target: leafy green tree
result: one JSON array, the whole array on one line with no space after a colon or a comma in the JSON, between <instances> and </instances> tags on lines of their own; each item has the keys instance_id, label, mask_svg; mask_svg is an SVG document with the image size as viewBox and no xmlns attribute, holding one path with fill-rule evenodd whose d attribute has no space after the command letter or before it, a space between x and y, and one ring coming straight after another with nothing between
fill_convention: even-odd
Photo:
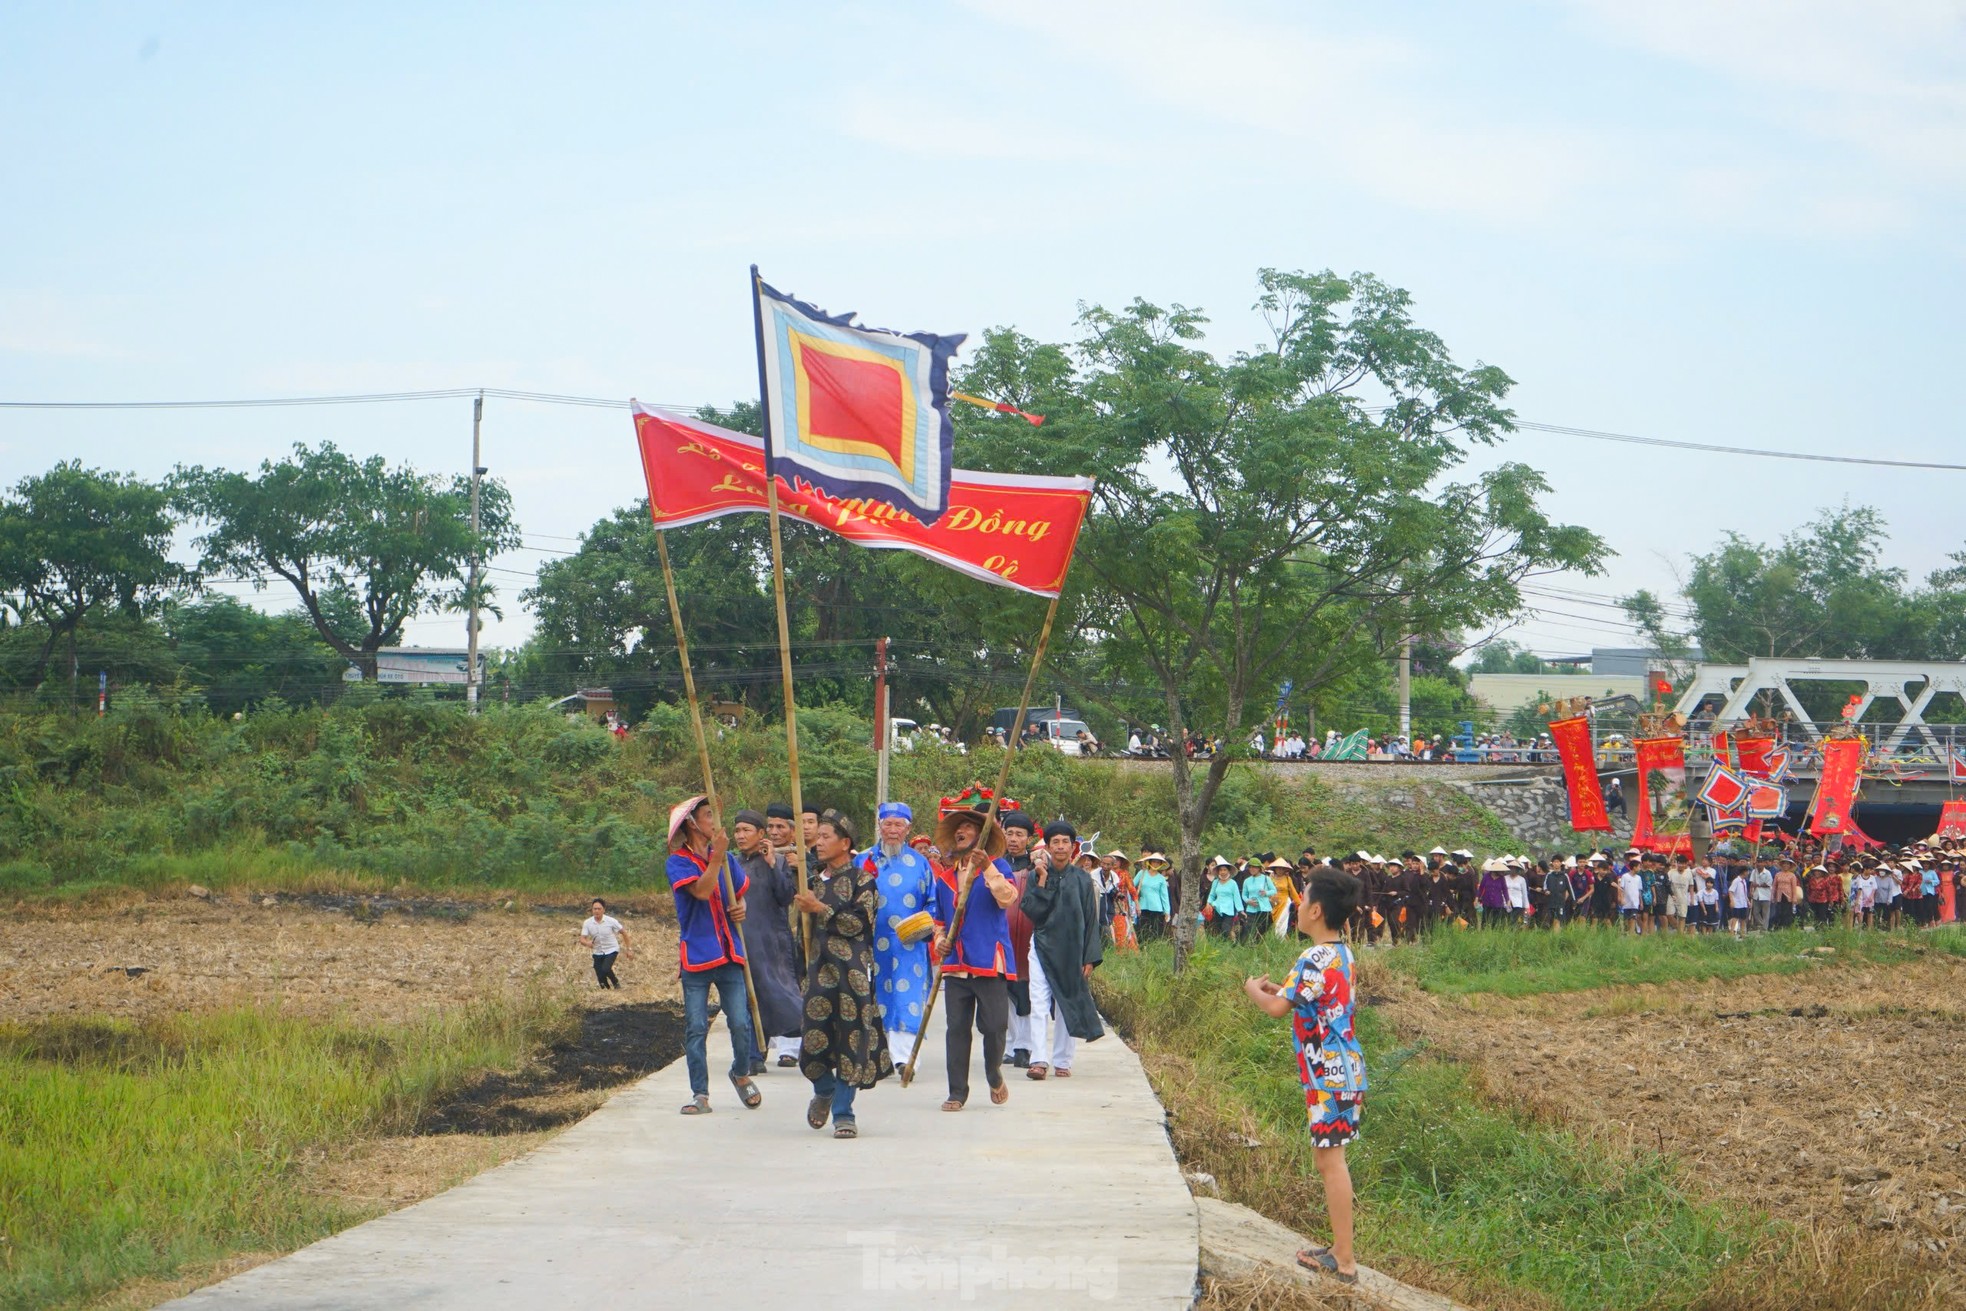
<instances>
[{"instance_id":1,"label":"leafy green tree","mask_svg":"<svg viewBox=\"0 0 1966 1311\"><path fill-rule=\"evenodd\" d=\"M1161 720L1177 735L1197 730L1233 747L1205 763L1173 759L1183 906L1199 905L1203 832L1235 751L1271 710L1270 693L1286 676L1309 695L1346 678L1363 662L1384 661L1405 632L1456 632L1519 610L1519 581L1541 570L1595 570L1605 548L1588 529L1552 523L1537 504L1547 485L1537 472L1514 462L1453 482L1472 445L1491 445L1509 430L1508 377L1494 366L1458 367L1439 338L1412 322L1408 295L1369 276L1262 272L1257 307L1270 326L1269 342L1222 360L1199 345L1206 319L1195 309L1136 301L1120 311L1088 308L1073 346L1041 347L1010 334L989 334L972 375L990 377L1049 417L1041 436L1001 427L1003 466L1097 474L1096 508L1079 547L1068 658L1108 680L1157 688ZM1182 915L1176 954L1186 956L1195 921Z\"/></svg>"},{"instance_id":2,"label":"leafy green tree","mask_svg":"<svg viewBox=\"0 0 1966 1311\"><path fill-rule=\"evenodd\" d=\"M66 640L72 693L80 675L77 633L86 618L112 610L130 619L150 612L166 596L192 582L191 574L168 557L176 522L166 490L131 476L85 468L77 461L65 461L43 474L23 479L0 507L0 587L18 616L45 629L28 678L35 685L43 681L55 647Z\"/></svg>"},{"instance_id":3,"label":"leafy green tree","mask_svg":"<svg viewBox=\"0 0 1966 1311\"><path fill-rule=\"evenodd\" d=\"M225 595L209 595L165 606L159 619L170 642L179 677L200 688L211 711L228 715L276 697L297 704L315 700L338 683L347 661L323 641L309 617L298 610L272 616Z\"/></svg>"},{"instance_id":4,"label":"leafy green tree","mask_svg":"<svg viewBox=\"0 0 1966 1311\"><path fill-rule=\"evenodd\" d=\"M253 581L260 588L277 579L293 587L311 624L330 647L374 678L378 649L399 643L404 624L417 614L465 608L466 579L471 561L519 544L507 490L498 479L485 479L481 488L481 531L474 535L469 524L469 478L423 474L375 456L360 461L326 442L314 450L297 443L290 459L263 462L257 474L179 467L172 481L177 505L208 529L198 540L206 573ZM482 606L492 591L481 583Z\"/></svg>"},{"instance_id":5,"label":"leafy green tree","mask_svg":"<svg viewBox=\"0 0 1966 1311\"><path fill-rule=\"evenodd\" d=\"M1491 673L1536 674L1546 672L1546 663L1532 651L1505 640L1498 639L1482 645L1471 668L1474 673Z\"/></svg>"}]
</instances>

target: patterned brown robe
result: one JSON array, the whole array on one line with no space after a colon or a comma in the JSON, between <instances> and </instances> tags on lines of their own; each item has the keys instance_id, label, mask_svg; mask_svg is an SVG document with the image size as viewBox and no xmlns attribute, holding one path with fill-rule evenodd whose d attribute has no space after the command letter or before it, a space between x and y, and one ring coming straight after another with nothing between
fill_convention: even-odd
<instances>
[{"instance_id":1,"label":"patterned brown robe","mask_svg":"<svg viewBox=\"0 0 1966 1311\"><path fill-rule=\"evenodd\" d=\"M882 1009L874 991L873 933L878 913L877 877L851 861L813 890L829 911L814 920L814 961L806 977L800 1070L807 1079L816 1081L830 1072L855 1088L869 1088L895 1072L884 1030Z\"/></svg>"}]
</instances>

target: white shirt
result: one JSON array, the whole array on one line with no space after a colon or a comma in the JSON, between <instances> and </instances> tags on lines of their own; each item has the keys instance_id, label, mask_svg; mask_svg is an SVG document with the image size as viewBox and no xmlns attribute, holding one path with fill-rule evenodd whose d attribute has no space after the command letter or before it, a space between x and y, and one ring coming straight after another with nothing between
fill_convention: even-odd
<instances>
[{"instance_id":1,"label":"white shirt","mask_svg":"<svg viewBox=\"0 0 1966 1311\"><path fill-rule=\"evenodd\" d=\"M1642 880L1636 872L1628 870L1618 881L1621 908L1635 911L1641 909L1642 901Z\"/></svg>"},{"instance_id":2,"label":"white shirt","mask_svg":"<svg viewBox=\"0 0 1966 1311\"><path fill-rule=\"evenodd\" d=\"M613 953L619 950L618 934L623 930L620 922L610 915L605 915L598 921L591 918L582 921L580 931L583 937L591 941L593 954L598 955Z\"/></svg>"},{"instance_id":3,"label":"white shirt","mask_svg":"<svg viewBox=\"0 0 1966 1311\"><path fill-rule=\"evenodd\" d=\"M1746 909L1749 903L1750 889L1748 875L1742 874L1736 876L1729 885L1728 892L1730 906L1735 909Z\"/></svg>"},{"instance_id":4,"label":"white shirt","mask_svg":"<svg viewBox=\"0 0 1966 1311\"><path fill-rule=\"evenodd\" d=\"M1877 882L1870 874L1863 874L1854 879L1851 886L1851 900L1855 909L1862 910L1872 909Z\"/></svg>"},{"instance_id":5,"label":"white shirt","mask_svg":"<svg viewBox=\"0 0 1966 1311\"><path fill-rule=\"evenodd\" d=\"M1752 895L1755 900L1768 901L1772 899L1773 871L1764 867L1755 870L1751 877Z\"/></svg>"},{"instance_id":6,"label":"white shirt","mask_svg":"<svg viewBox=\"0 0 1966 1311\"><path fill-rule=\"evenodd\" d=\"M1513 873L1505 876L1505 885L1510 909L1526 909L1528 905L1528 890L1526 877L1519 873Z\"/></svg>"}]
</instances>

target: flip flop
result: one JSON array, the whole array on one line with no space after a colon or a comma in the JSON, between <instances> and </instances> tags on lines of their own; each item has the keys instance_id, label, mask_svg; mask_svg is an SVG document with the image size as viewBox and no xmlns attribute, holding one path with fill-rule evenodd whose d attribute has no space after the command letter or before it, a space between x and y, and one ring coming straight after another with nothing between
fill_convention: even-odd
<instances>
[{"instance_id":1,"label":"flip flop","mask_svg":"<svg viewBox=\"0 0 1966 1311\"><path fill-rule=\"evenodd\" d=\"M696 1098L681 1108L680 1114L688 1116L711 1114L713 1109L710 1104L708 1096L704 1095Z\"/></svg>"},{"instance_id":2,"label":"flip flop","mask_svg":"<svg viewBox=\"0 0 1966 1311\"><path fill-rule=\"evenodd\" d=\"M1072 1071L1068 1068L1058 1068L1053 1071L1053 1077L1061 1079L1072 1077Z\"/></svg>"},{"instance_id":3,"label":"flip flop","mask_svg":"<svg viewBox=\"0 0 1966 1311\"><path fill-rule=\"evenodd\" d=\"M996 1105L1005 1105L1009 1099L1009 1088L1007 1082L1002 1082L990 1089L990 1101Z\"/></svg>"},{"instance_id":4,"label":"flip flop","mask_svg":"<svg viewBox=\"0 0 1966 1311\"><path fill-rule=\"evenodd\" d=\"M733 1074L730 1080L746 1109L755 1109L761 1104L762 1095L750 1078Z\"/></svg>"},{"instance_id":5,"label":"flip flop","mask_svg":"<svg viewBox=\"0 0 1966 1311\"><path fill-rule=\"evenodd\" d=\"M953 1097L944 1101L941 1106L941 1111L952 1113L962 1111L966 1099L958 1099Z\"/></svg>"},{"instance_id":6,"label":"flip flop","mask_svg":"<svg viewBox=\"0 0 1966 1311\"><path fill-rule=\"evenodd\" d=\"M816 1096L809 1102L806 1118L808 1125L815 1130L823 1129L830 1115L830 1096Z\"/></svg>"},{"instance_id":7,"label":"flip flop","mask_svg":"<svg viewBox=\"0 0 1966 1311\"><path fill-rule=\"evenodd\" d=\"M1328 1249L1308 1249L1297 1254L1297 1264L1303 1268L1333 1278L1342 1284L1355 1285L1359 1282L1357 1273L1347 1274L1339 1272L1335 1258Z\"/></svg>"},{"instance_id":8,"label":"flip flop","mask_svg":"<svg viewBox=\"0 0 1966 1311\"><path fill-rule=\"evenodd\" d=\"M1047 1077L1049 1067L1042 1063L1034 1063L1028 1068L1026 1076L1029 1080L1042 1081Z\"/></svg>"}]
</instances>

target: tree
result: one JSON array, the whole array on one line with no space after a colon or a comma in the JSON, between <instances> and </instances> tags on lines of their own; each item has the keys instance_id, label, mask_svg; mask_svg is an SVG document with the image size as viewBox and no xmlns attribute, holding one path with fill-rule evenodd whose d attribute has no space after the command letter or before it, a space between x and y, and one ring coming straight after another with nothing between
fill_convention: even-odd
<instances>
[{"instance_id":1,"label":"tree","mask_svg":"<svg viewBox=\"0 0 1966 1311\"><path fill-rule=\"evenodd\" d=\"M379 455L360 461L325 442L316 450L297 443L290 459L263 462L257 475L181 466L172 480L176 502L187 515L209 525L199 544L202 570L263 586L276 577L294 588L310 623L330 647L374 678L377 650L399 642L404 623L422 612L463 609L469 602L465 581L471 561L519 544L507 490L496 478L481 485L481 531L474 535L469 524L469 478L420 474L406 467L390 468ZM481 606L493 589L480 583Z\"/></svg>"},{"instance_id":2,"label":"tree","mask_svg":"<svg viewBox=\"0 0 1966 1311\"><path fill-rule=\"evenodd\" d=\"M38 476L23 479L0 507L0 586L21 618L47 626L32 668L32 682L41 683L56 645L67 639L72 689L79 676L75 633L86 617L111 609L131 618L150 612L164 596L192 582L189 572L168 558L175 521L166 490L127 475L89 469L69 460Z\"/></svg>"},{"instance_id":3,"label":"tree","mask_svg":"<svg viewBox=\"0 0 1966 1311\"><path fill-rule=\"evenodd\" d=\"M997 425L1004 466L1096 473L1099 486L1073 571L1075 614L1064 658L1095 675L1083 684L1096 696L1100 679L1157 688L1161 719L1177 737L1195 729L1231 747L1205 763L1173 758L1183 907L1199 905L1203 831L1234 754L1271 709L1270 693L1286 677L1309 696L1352 675L1362 662L1383 661L1405 634L1457 632L1519 610L1518 581L1541 570L1595 570L1605 548L1588 529L1552 523L1536 504L1547 484L1527 466L1507 462L1466 481L1449 481L1473 444L1492 445L1509 429L1508 376L1493 366L1457 367L1440 339L1412 323L1408 295L1371 277L1261 271L1258 305L1272 332L1267 344L1222 360L1198 345L1206 319L1195 309L1136 301L1119 312L1093 306L1082 314L1083 337L1070 347L1043 347L1012 334L990 333L969 376L986 378L1014 402L1050 416L1040 434ZM1191 947L1195 919L1183 914L1177 935L1177 963Z\"/></svg>"},{"instance_id":4,"label":"tree","mask_svg":"<svg viewBox=\"0 0 1966 1311\"><path fill-rule=\"evenodd\" d=\"M1495 640L1482 646L1471 668L1474 673L1492 673L1536 674L1545 672L1545 662L1532 651L1505 640Z\"/></svg>"},{"instance_id":5,"label":"tree","mask_svg":"<svg viewBox=\"0 0 1966 1311\"><path fill-rule=\"evenodd\" d=\"M271 616L225 595L212 595L166 606L159 617L172 645L180 676L202 689L206 703L214 713L230 715L276 695L292 703L311 700L338 683L347 662L325 644L308 616L298 610Z\"/></svg>"}]
</instances>

